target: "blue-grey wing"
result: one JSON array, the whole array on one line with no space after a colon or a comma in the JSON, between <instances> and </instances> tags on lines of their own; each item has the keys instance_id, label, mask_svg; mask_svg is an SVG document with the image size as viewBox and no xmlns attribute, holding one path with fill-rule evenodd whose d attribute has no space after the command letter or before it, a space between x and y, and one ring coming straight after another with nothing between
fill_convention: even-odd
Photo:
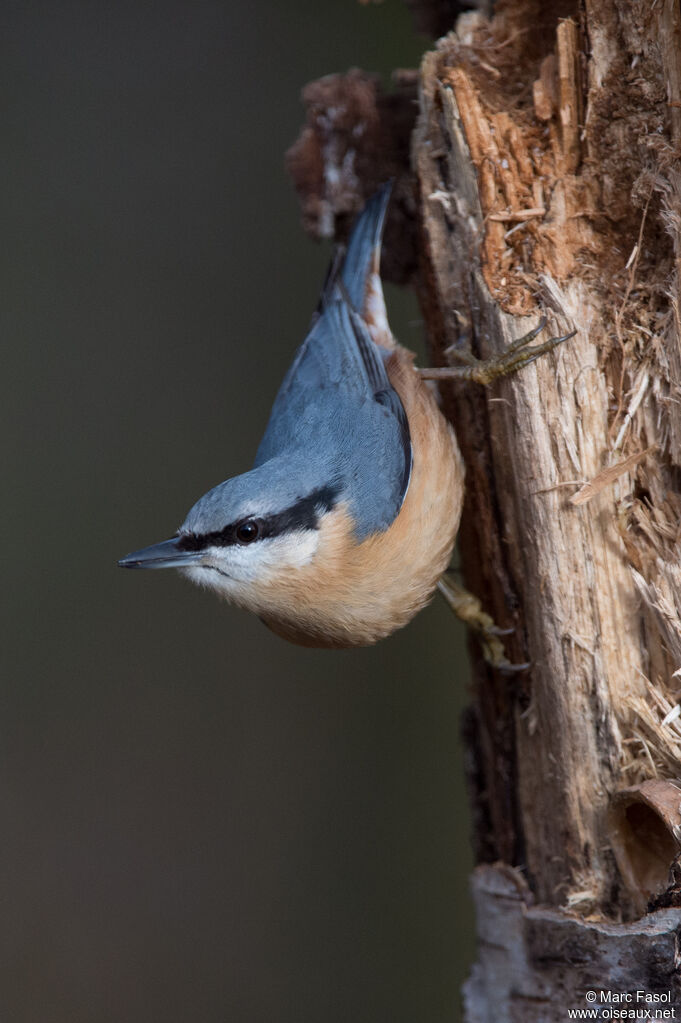
<instances>
[{"instance_id":1,"label":"blue-grey wing","mask_svg":"<svg viewBox=\"0 0 681 1023\"><path fill-rule=\"evenodd\" d=\"M371 273L379 274L381 241L385 218L392 190L391 181L377 191L366 204L353 227L346 250L341 245L337 248L329 268L316 313L320 315L328 302L337 295L337 286L340 281L351 306L362 315L364 311L368 278Z\"/></svg>"},{"instance_id":2,"label":"blue-grey wing","mask_svg":"<svg viewBox=\"0 0 681 1023\"><path fill-rule=\"evenodd\" d=\"M304 342L277 395L266 431L257 453L255 467L288 452L306 452L316 475L330 484L339 484L350 503L358 538L387 528L399 512L409 483L412 454L408 423L403 406L387 375L382 352L373 342L365 325L344 303L333 302L325 311Z\"/></svg>"},{"instance_id":3,"label":"blue-grey wing","mask_svg":"<svg viewBox=\"0 0 681 1023\"><path fill-rule=\"evenodd\" d=\"M392 412L397 431L408 439L408 425L402 404L389 379L386 369L384 352L374 343L364 322L342 299L329 304L298 351L276 397L266 431L257 454L256 465L280 453L284 448L296 446L319 413L332 416L336 405L360 406L367 402L376 402Z\"/></svg>"},{"instance_id":4,"label":"blue-grey wing","mask_svg":"<svg viewBox=\"0 0 681 1023\"><path fill-rule=\"evenodd\" d=\"M353 227L344 259L334 259L325 285L317 314L307 337L299 349L277 395L266 432L257 455L256 465L261 463L295 442L306 421L305 410L319 400L320 392L324 392L324 400L330 399L334 390L340 400L362 401L366 399L377 400L393 411L403 431L408 429L401 404L388 379L384 361L385 353L375 345L361 316L368 277L378 266L381 236L391 185L386 185L369 200Z\"/></svg>"},{"instance_id":5,"label":"blue-grey wing","mask_svg":"<svg viewBox=\"0 0 681 1023\"><path fill-rule=\"evenodd\" d=\"M363 516L357 532L363 534L388 526L400 509L410 478L412 452L407 418L400 399L389 380L385 360L391 354L375 344L360 313L368 274L377 266L377 253L389 190L384 188L368 203L353 230L344 262L335 264L327 282L317 318L296 355L276 397L266 431L256 455L255 467L288 451L308 450L310 460L323 460L352 493L356 517Z\"/></svg>"},{"instance_id":6,"label":"blue-grey wing","mask_svg":"<svg viewBox=\"0 0 681 1023\"><path fill-rule=\"evenodd\" d=\"M367 280L371 272L380 273L380 247L385 218L392 190L392 181L383 186L369 199L353 227L348 243L346 254L341 266L340 275L352 305L359 313L364 312Z\"/></svg>"}]
</instances>

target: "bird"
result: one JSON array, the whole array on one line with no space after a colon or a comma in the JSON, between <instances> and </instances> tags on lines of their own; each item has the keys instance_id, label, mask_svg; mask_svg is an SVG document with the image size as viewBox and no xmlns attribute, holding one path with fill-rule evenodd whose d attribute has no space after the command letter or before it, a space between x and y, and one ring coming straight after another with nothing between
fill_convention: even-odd
<instances>
[{"instance_id":1,"label":"bird","mask_svg":"<svg viewBox=\"0 0 681 1023\"><path fill-rule=\"evenodd\" d=\"M388 182L369 199L354 224L346 249L339 248L333 258L312 324L279 389L251 470L220 483L198 499L173 537L127 555L118 564L129 569L174 568L195 583L211 589L231 603L256 614L275 634L301 646L336 649L372 645L407 624L430 600L450 562L462 511L465 469L454 431L440 410L426 371L416 370L414 354L397 343L389 327L380 274L381 239L392 185ZM532 360L566 338L553 338L542 345L525 348L545 322L493 361L464 356L465 365L449 368L449 375L485 383Z\"/></svg>"}]
</instances>

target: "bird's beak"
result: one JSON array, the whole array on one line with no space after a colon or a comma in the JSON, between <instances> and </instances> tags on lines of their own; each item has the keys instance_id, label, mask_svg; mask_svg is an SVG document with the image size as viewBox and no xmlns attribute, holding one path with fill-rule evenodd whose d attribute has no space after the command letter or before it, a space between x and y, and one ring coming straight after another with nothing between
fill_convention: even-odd
<instances>
[{"instance_id":1,"label":"bird's beak","mask_svg":"<svg viewBox=\"0 0 681 1023\"><path fill-rule=\"evenodd\" d=\"M204 556L204 551L189 551L181 549L179 545L180 539L175 537L129 554L117 562L120 567L135 569L146 569L177 568L200 564Z\"/></svg>"}]
</instances>

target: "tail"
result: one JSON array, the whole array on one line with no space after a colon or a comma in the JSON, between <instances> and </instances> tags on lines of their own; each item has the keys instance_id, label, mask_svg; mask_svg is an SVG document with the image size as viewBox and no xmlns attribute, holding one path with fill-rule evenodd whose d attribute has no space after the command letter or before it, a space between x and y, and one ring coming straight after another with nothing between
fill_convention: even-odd
<instances>
[{"instance_id":1,"label":"tail","mask_svg":"<svg viewBox=\"0 0 681 1023\"><path fill-rule=\"evenodd\" d=\"M370 275L379 274L381 241L386 213L392 190L392 180L381 187L368 201L356 221L351 233L340 274L347 295L353 307L360 315L364 314L366 303L366 295Z\"/></svg>"}]
</instances>

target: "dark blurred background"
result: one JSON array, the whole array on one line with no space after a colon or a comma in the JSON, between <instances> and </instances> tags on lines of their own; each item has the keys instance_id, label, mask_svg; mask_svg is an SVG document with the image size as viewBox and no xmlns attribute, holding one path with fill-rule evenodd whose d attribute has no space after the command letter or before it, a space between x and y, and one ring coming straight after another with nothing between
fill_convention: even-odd
<instances>
[{"instance_id":1,"label":"dark blurred background","mask_svg":"<svg viewBox=\"0 0 681 1023\"><path fill-rule=\"evenodd\" d=\"M468 830L457 729L466 686L461 630L438 600L405 630L372 649L334 654L289 647L249 617L168 572L131 574L115 568L119 555L172 534L197 496L225 477L249 467L280 379L307 328L329 252L304 238L282 158L302 122L299 91L309 79L354 65L381 72L416 64L427 42L415 35L401 0L363 7L347 0L130 3L6 0L0 11L0 139L3 516L6 524L0 725L0 1020L15 1023L188 1023L451 1022L459 1019L459 989L471 952ZM421 331L414 299L391 288L387 297L397 335L409 346L419 346Z\"/></svg>"}]
</instances>

